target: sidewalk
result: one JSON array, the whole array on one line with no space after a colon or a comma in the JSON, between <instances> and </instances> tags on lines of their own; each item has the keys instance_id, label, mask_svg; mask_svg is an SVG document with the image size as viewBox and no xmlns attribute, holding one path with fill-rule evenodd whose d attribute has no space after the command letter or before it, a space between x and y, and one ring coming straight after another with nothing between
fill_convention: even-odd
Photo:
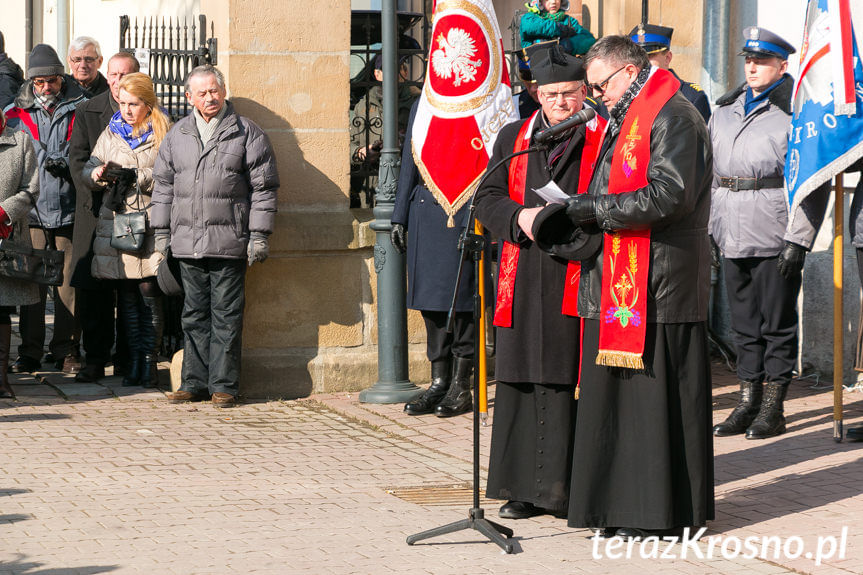
<instances>
[{"instance_id":1,"label":"sidewalk","mask_svg":"<svg viewBox=\"0 0 863 575\"><path fill-rule=\"evenodd\" d=\"M48 371L37 376L13 376L18 401L0 399L0 574L55 575L110 573L187 574L268 573L276 574L481 573L508 574L561 573L779 574L784 573L863 574L863 443L835 443L832 438L832 391L810 389L811 382L794 382L788 401L789 433L765 442L726 437L715 441L717 515L704 538L722 536L712 558L700 558L691 548L686 558L662 558L642 559L637 545L631 558L610 559L604 542L595 549L588 531L567 528L565 520L544 516L522 521L500 520L515 531L515 554L507 555L475 531L458 532L407 546L405 536L465 518L471 505L471 418L406 417L400 405L358 404L356 394L319 395L300 401L247 403L230 410L218 410L207 404L168 405L161 392L119 387L119 378L107 378L98 384L75 384L72 377ZM759 535L782 537L792 556L801 537L801 557L744 558L746 546L733 559L734 544ZM723 366L714 365L715 420L723 419L734 403L735 379ZM845 559L833 558L816 567L814 554L819 537L834 536L839 544L845 526ZM863 423L863 395L854 392L846 397L846 424ZM481 428L481 462L486 465L491 426ZM498 501L481 501L489 519L497 521ZM494 385L489 392L493 420Z\"/></svg>"}]
</instances>

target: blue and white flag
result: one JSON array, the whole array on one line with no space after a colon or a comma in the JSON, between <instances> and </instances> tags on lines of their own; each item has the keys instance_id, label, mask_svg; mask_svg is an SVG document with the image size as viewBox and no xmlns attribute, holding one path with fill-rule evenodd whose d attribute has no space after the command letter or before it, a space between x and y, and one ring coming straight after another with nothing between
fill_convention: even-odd
<instances>
[{"instance_id":1,"label":"blue and white flag","mask_svg":"<svg viewBox=\"0 0 863 575\"><path fill-rule=\"evenodd\" d=\"M791 217L795 213L795 209L808 194L847 168L863 155L863 66L859 57L863 49L854 31L854 23L863 18L863 7L853 6L851 0L809 0L807 8L806 22L800 56L799 76L794 88L793 113L785 171L786 184Z\"/></svg>"}]
</instances>

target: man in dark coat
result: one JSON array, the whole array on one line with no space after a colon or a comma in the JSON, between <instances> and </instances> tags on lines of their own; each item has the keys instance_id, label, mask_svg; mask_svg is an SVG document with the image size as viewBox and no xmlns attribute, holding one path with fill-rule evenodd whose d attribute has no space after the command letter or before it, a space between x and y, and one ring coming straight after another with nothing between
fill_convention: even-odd
<instances>
[{"instance_id":1,"label":"man in dark coat","mask_svg":"<svg viewBox=\"0 0 863 575\"><path fill-rule=\"evenodd\" d=\"M580 180L582 150L591 142L596 146L602 131L599 118L589 126L582 125L560 135L543 150L511 159L506 167L491 174L476 196L477 216L493 236L504 239L500 265L495 323L497 327L496 387L487 497L508 501L498 511L501 518L521 519L544 513L565 514L568 502L576 408L575 393L579 367L580 319L564 313L568 260L542 251L532 239L532 220L546 203L535 191L551 181L569 194L576 194ZM489 166L495 165L502 158L531 144L536 133L557 124L581 110L586 98L582 61L548 44L528 48L532 72L537 81L541 108L529 118L503 127L498 137ZM577 243L582 252L566 254L572 258L585 257L599 249L599 236L582 234Z\"/></svg>"},{"instance_id":2,"label":"man in dark coat","mask_svg":"<svg viewBox=\"0 0 863 575\"><path fill-rule=\"evenodd\" d=\"M674 28L650 24L636 26L629 34L631 40L643 48L647 54L651 64L661 69L668 70L680 81L680 91L696 108L701 114L706 122L710 119L711 111L709 102L705 94L697 84L681 80L674 70L669 67L673 56L671 49L671 40Z\"/></svg>"},{"instance_id":3,"label":"man in dark coat","mask_svg":"<svg viewBox=\"0 0 863 575\"><path fill-rule=\"evenodd\" d=\"M67 61L72 77L87 98L91 98L104 92L109 89L108 80L99 72L103 59L99 43L93 37L81 36L74 39L70 44L67 54Z\"/></svg>"},{"instance_id":4,"label":"man in dark coat","mask_svg":"<svg viewBox=\"0 0 863 575\"><path fill-rule=\"evenodd\" d=\"M585 57L588 84L609 108L610 119L587 192L567 200L565 223L571 228L599 225L603 232L603 250L582 261L577 313L584 319L580 393L568 518L570 527L604 528L623 537L642 537L648 532L702 525L714 516L710 365L706 326L709 283L710 249L707 227L709 214L712 155L706 126L700 114L679 91L679 81L668 72L651 66L644 51L624 35L600 38ZM551 225L534 227L537 242L546 242L550 232L566 232Z\"/></svg>"},{"instance_id":5,"label":"man in dark coat","mask_svg":"<svg viewBox=\"0 0 863 575\"><path fill-rule=\"evenodd\" d=\"M24 82L23 70L5 53L5 42L2 32L0 32L0 110L4 109L13 102L21 86Z\"/></svg>"},{"instance_id":6,"label":"man in dark coat","mask_svg":"<svg viewBox=\"0 0 863 575\"><path fill-rule=\"evenodd\" d=\"M466 221L467 205L453 216L456 227L447 227L447 215L422 180L412 155L411 136L419 102L413 105L407 127L395 202L392 217L392 242L396 250L407 254L408 282L407 307L421 312L426 327L427 343L427 356L431 364L431 384L419 398L405 405L405 412L411 415L435 414L440 417L449 417L468 412L472 409L470 382L473 367L474 345L473 295L474 277L473 266L466 262L457 297L453 334L447 333L446 324L459 264L458 240Z\"/></svg>"},{"instance_id":7,"label":"man in dark coat","mask_svg":"<svg viewBox=\"0 0 863 575\"><path fill-rule=\"evenodd\" d=\"M96 279L91 276L92 247L97 215L101 206L101 189L91 190L92 180L83 176L83 169L98 139L119 107L119 84L124 75L139 71L139 63L131 53L120 52L108 60L107 70L109 89L78 106L70 143L70 166L77 193L76 200L76 217L73 235L73 264L75 270L71 285L77 289L76 313L82 328L82 341L85 354L85 361L81 371L76 376L76 382L94 382L104 376L104 367L111 359L111 350L114 343L114 287L111 282ZM120 371L119 366L115 363L115 374ZM126 349L122 344L118 349Z\"/></svg>"}]
</instances>

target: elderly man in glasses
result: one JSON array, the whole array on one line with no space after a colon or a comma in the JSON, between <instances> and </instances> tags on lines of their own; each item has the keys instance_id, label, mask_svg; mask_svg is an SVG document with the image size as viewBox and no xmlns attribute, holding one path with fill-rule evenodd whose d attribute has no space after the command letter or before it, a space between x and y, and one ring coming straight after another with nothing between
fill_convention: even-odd
<instances>
[{"instance_id":1,"label":"elderly man in glasses","mask_svg":"<svg viewBox=\"0 0 863 575\"><path fill-rule=\"evenodd\" d=\"M67 58L72 77L81 88L86 98L91 98L109 89L109 83L99 70L102 64L103 60L99 43L91 37L81 36L74 39L69 45Z\"/></svg>"},{"instance_id":2,"label":"elderly man in glasses","mask_svg":"<svg viewBox=\"0 0 863 575\"><path fill-rule=\"evenodd\" d=\"M579 368L580 319L574 316L574 291L567 288L574 276L567 260L585 258L599 249L600 236L576 230L566 248L553 255L540 250L534 240L532 223L546 202L535 190L550 184L572 195L584 187L583 150L598 146L603 121L598 119L556 135L542 150L510 159L507 168L494 172L476 195L477 216L494 237L503 239L494 323L497 327L496 392L487 489L486 496L506 501L498 513L501 518L520 519L542 514L565 515L568 503L574 426L576 419L575 391ZM497 138L490 166L512 153L534 145L536 134L565 120L582 109L587 95L582 60L564 53L555 43L536 44L526 49L531 72L538 85L540 109L527 118L504 127Z\"/></svg>"},{"instance_id":3,"label":"elderly man in glasses","mask_svg":"<svg viewBox=\"0 0 863 575\"><path fill-rule=\"evenodd\" d=\"M595 156L582 155L582 164L594 165L587 192L567 199L566 219L547 219L533 230L539 244L556 244L575 230L601 229L603 248L581 261L577 309L584 322L578 418L576 422L568 526L604 529L605 535L638 538L701 525L714 517L713 468L711 432L711 379L706 327L711 245L707 234L713 159L707 128L699 112L679 91L680 82L670 72L651 65L643 49L624 36L606 36L593 45L585 58L588 83L609 109L610 120L601 147Z\"/></svg>"},{"instance_id":4,"label":"elderly man in glasses","mask_svg":"<svg viewBox=\"0 0 863 575\"><path fill-rule=\"evenodd\" d=\"M40 191L37 203L30 215L30 234L34 248L44 248L47 242L65 252L64 281L63 286L52 288L55 311L54 333L49 348L55 359L55 367L69 373L80 371L79 346L80 330L74 317L74 289L70 287L72 254L72 238L76 198L69 167L69 140L77 105L86 100L81 88L65 76L63 65L54 49L42 43L33 48L28 60L27 81L21 88L11 108L6 113L8 124L11 128L23 130L30 136L37 154ZM10 368L15 373L36 371L40 368L45 338L44 314L47 290L43 285L40 303L21 307L20 324L22 341L18 351L18 357Z\"/></svg>"}]
</instances>

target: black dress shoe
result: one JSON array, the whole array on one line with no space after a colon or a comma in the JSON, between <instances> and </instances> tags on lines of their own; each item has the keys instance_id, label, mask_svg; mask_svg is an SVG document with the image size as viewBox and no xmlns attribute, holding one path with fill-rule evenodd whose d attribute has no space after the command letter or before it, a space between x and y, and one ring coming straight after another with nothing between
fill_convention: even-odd
<instances>
[{"instance_id":1,"label":"black dress shoe","mask_svg":"<svg viewBox=\"0 0 863 575\"><path fill-rule=\"evenodd\" d=\"M86 365L75 375L75 381L81 383L95 383L100 379L105 378L105 371L103 366L95 365Z\"/></svg>"},{"instance_id":2,"label":"black dress shoe","mask_svg":"<svg viewBox=\"0 0 863 575\"><path fill-rule=\"evenodd\" d=\"M544 514L545 510L535 506L528 502L510 501L500 507L498 515L500 518L511 519L524 519Z\"/></svg>"},{"instance_id":3,"label":"black dress shoe","mask_svg":"<svg viewBox=\"0 0 863 575\"><path fill-rule=\"evenodd\" d=\"M625 539L641 540L654 534L649 530L630 527L621 527L616 530L615 536Z\"/></svg>"},{"instance_id":4,"label":"black dress shoe","mask_svg":"<svg viewBox=\"0 0 863 575\"><path fill-rule=\"evenodd\" d=\"M24 356L19 356L12 365L9 366L8 371L11 373L32 373L41 369L41 363L37 360Z\"/></svg>"},{"instance_id":5,"label":"black dress shoe","mask_svg":"<svg viewBox=\"0 0 863 575\"><path fill-rule=\"evenodd\" d=\"M850 441L863 441L863 426L858 427L849 427L846 432L846 438Z\"/></svg>"}]
</instances>

